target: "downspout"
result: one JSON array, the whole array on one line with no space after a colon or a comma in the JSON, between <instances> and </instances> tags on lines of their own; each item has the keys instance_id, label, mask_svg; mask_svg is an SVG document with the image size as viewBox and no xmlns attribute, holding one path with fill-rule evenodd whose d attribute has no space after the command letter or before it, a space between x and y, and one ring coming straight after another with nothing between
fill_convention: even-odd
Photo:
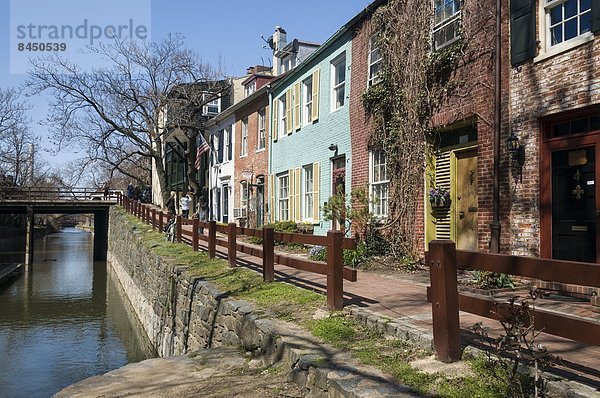
<instances>
[{"instance_id":1,"label":"downspout","mask_svg":"<svg viewBox=\"0 0 600 398\"><path fill-rule=\"evenodd\" d=\"M494 97L495 114L494 123L494 153L493 176L493 201L492 199L493 208L492 221L490 225L491 236L490 245L490 253L500 253L500 239L501 229L499 213L499 202L500 198L499 185L500 158L501 114L501 18L501 0L496 0L496 26L495 57L495 74Z\"/></svg>"}]
</instances>

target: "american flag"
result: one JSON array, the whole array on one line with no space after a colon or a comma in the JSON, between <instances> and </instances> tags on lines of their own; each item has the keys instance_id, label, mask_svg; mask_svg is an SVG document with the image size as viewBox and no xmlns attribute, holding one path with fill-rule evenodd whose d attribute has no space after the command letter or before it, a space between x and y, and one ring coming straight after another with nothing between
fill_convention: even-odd
<instances>
[{"instance_id":1,"label":"american flag","mask_svg":"<svg viewBox=\"0 0 600 398\"><path fill-rule=\"evenodd\" d=\"M198 135L197 145L197 149L195 163L194 165L197 170L199 170L201 166L201 155L210 150L210 146L204 138L202 134Z\"/></svg>"}]
</instances>

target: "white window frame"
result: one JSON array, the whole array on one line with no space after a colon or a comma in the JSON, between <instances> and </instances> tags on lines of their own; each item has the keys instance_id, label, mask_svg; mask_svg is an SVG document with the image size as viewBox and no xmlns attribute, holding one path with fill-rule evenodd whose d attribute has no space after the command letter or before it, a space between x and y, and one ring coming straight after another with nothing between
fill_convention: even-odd
<instances>
[{"instance_id":1,"label":"white window frame","mask_svg":"<svg viewBox=\"0 0 600 398\"><path fill-rule=\"evenodd\" d=\"M388 214L389 204L389 178L387 170L387 159L385 153L381 150L374 149L369 151L369 184L370 210L374 217L381 219L386 218ZM375 156L378 154L383 156L383 163L381 163L381 157ZM386 194L385 196L378 193L383 191L383 188ZM385 177L381 179L382 170ZM379 168L379 173L376 173L376 167Z\"/></svg>"},{"instance_id":2,"label":"white window frame","mask_svg":"<svg viewBox=\"0 0 600 398\"><path fill-rule=\"evenodd\" d=\"M381 78L380 79L381 55L379 48L376 44L377 38L377 34L373 34L369 39L368 56L368 85L369 87L379 82ZM374 74L372 74L372 68L377 65L377 72ZM374 54L376 54L378 58L374 59Z\"/></svg>"},{"instance_id":3,"label":"white window frame","mask_svg":"<svg viewBox=\"0 0 600 398\"><path fill-rule=\"evenodd\" d=\"M248 119L247 117L241 120L241 142L240 157L242 157L247 156L248 150Z\"/></svg>"},{"instance_id":4,"label":"white window frame","mask_svg":"<svg viewBox=\"0 0 600 398\"><path fill-rule=\"evenodd\" d=\"M285 91L284 93L279 99L279 104L278 108L279 116L278 114L279 132L279 137L283 137L283 136L287 135L287 106L290 104L287 104Z\"/></svg>"},{"instance_id":5,"label":"white window frame","mask_svg":"<svg viewBox=\"0 0 600 398\"><path fill-rule=\"evenodd\" d=\"M230 142L230 136L229 132L231 131L232 127L232 125L228 125L223 131L224 146L223 163L225 163L229 162L233 151L232 142ZM231 134L231 138L233 138L233 134Z\"/></svg>"},{"instance_id":6,"label":"white window frame","mask_svg":"<svg viewBox=\"0 0 600 398\"><path fill-rule=\"evenodd\" d=\"M240 190L240 207L247 210L248 206L249 192L249 187L248 182L244 180L240 182L241 189Z\"/></svg>"},{"instance_id":7,"label":"white window frame","mask_svg":"<svg viewBox=\"0 0 600 398\"><path fill-rule=\"evenodd\" d=\"M251 95L255 92L256 92L256 80L253 80L253 81L246 85L244 89L245 93L245 97L249 97Z\"/></svg>"},{"instance_id":8,"label":"white window frame","mask_svg":"<svg viewBox=\"0 0 600 398\"><path fill-rule=\"evenodd\" d=\"M215 98L204 104L203 108L203 112L204 114L215 115L221 112L221 99L219 95L217 98ZM215 96L218 94L210 93L204 93L203 96L203 101ZM218 111L214 112L209 111L209 107L214 106L216 105L217 110Z\"/></svg>"},{"instance_id":9,"label":"white window frame","mask_svg":"<svg viewBox=\"0 0 600 398\"><path fill-rule=\"evenodd\" d=\"M331 108L333 112L343 107L346 103L345 99L346 93L345 88L347 76L346 65L346 54L347 53L343 52L331 62ZM342 67L344 72L344 80L336 83L337 73L336 73L339 67ZM337 104L338 93L342 91L341 104Z\"/></svg>"},{"instance_id":10,"label":"white window frame","mask_svg":"<svg viewBox=\"0 0 600 398\"><path fill-rule=\"evenodd\" d=\"M290 219L289 194L289 177L288 173L286 173L281 175L277 176L277 200L278 210L277 208L278 221L286 221Z\"/></svg>"},{"instance_id":11,"label":"white window frame","mask_svg":"<svg viewBox=\"0 0 600 398\"><path fill-rule=\"evenodd\" d=\"M225 217L227 217L227 222L231 221L229 215L231 210L229 205L230 203L231 193L230 186L229 182L221 182L221 191L220 195L221 203L221 222L224 222ZM227 193L227 197L225 197L225 192ZM224 211L227 210L227 212Z\"/></svg>"},{"instance_id":12,"label":"white window frame","mask_svg":"<svg viewBox=\"0 0 600 398\"><path fill-rule=\"evenodd\" d=\"M594 39L594 35L591 31L591 25L588 32L581 33L574 37L556 44L552 46L551 25L551 10L556 7L562 6L567 0L539 0L538 14L540 43L541 43L539 55L534 60L539 61L554 55L571 49ZM578 18L578 33L580 29L579 25L581 13L579 8L581 0L578 0L578 13L573 17L568 19ZM563 25L563 36L564 34L564 10L562 23ZM592 13L591 10L586 12Z\"/></svg>"},{"instance_id":13,"label":"white window frame","mask_svg":"<svg viewBox=\"0 0 600 398\"><path fill-rule=\"evenodd\" d=\"M314 171L313 164L310 164L303 167L302 190L302 216L303 220L313 221L314 207Z\"/></svg>"},{"instance_id":14,"label":"white window frame","mask_svg":"<svg viewBox=\"0 0 600 398\"><path fill-rule=\"evenodd\" d=\"M303 125L307 125L312 124L312 107L313 103L312 92L312 86L313 82L312 79L312 75L306 79L302 81L302 110L303 108L302 115Z\"/></svg>"},{"instance_id":15,"label":"white window frame","mask_svg":"<svg viewBox=\"0 0 600 398\"><path fill-rule=\"evenodd\" d=\"M266 108L261 108L258 112L258 127L257 152L265 150L266 144Z\"/></svg>"},{"instance_id":16,"label":"white window frame","mask_svg":"<svg viewBox=\"0 0 600 398\"><path fill-rule=\"evenodd\" d=\"M436 4L439 1L443 4L446 0L434 0L434 25L432 35L433 50L436 51L448 46L449 45L460 39L459 31L462 5L461 2L463 0L451 0L454 8L452 15L448 16L441 20L436 22L435 20ZM436 43L436 33L441 31L452 24L457 24L454 31L456 36L438 45Z\"/></svg>"}]
</instances>

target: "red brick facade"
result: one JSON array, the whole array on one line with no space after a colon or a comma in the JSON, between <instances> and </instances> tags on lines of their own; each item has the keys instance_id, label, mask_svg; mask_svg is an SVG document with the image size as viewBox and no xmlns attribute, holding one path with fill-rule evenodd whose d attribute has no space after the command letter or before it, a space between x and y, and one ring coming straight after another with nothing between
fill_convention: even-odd
<instances>
[{"instance_id":1,"label":"red brick facade","mask_svg":"<svg viewBox=\"0 0 600 398\"><path fill-rule=\"evenodd\" d=\"M477 35L469 40L469 50L473 57L462 60L452 79L463 82L456 95L447 100L433 117L432 124L434 128L449 130L466 122L474 123L477 130L478 232L478 250L488 251L490 242L490 224L492 220L492 208L494 113L494 62L492 57L495 34L495 20L489 17L491 13L480 11L494 9L496 3L492 0L486 0L482 2L467 2L462 12L463 21L465 32L477 30ZM361 97L367 86L369 40L372 34L370 19L366 19L356 30L352 45L352 85L350 97L350 119L352 143L352 188L363 186L369 183L369 161L368 144L372 129L370 121L366 118ZM428 206L424 198L420 202L416 234L422 238L419 247L426 251L426 228L434 228L427 221ZM502 226L501 245L502 251L507 251L510 235L507 218L509 202L505 199L501 204L501 222ZM504 141L508 132L505 126L502 131L501 189L502 197L507 197L508 169L506 165L508 157L504 152ZM507 21L508 15L505 8L503 28L504 33L502 55L503 65L508 65L508 25ZM504 66L502 77L503 98L507 98L508 78L508 67ZM506 99L502 107L506 110Z\"/></svg>"},{"instance_id":2,"label":"red brick facade","mask_svg":"<svg viewBox=\"0 0 600 398\"><path fill-rule=\"evenodd\" d=\"M244 181L250 182L249 202L245 226L256 227L257 223L256 195L259 188L255 186L262 176L262 186L264 197L263 204L268 203L267 181L268 171L269 131L269 120L268 97L267 91L263 91L257 98L235 112L236 122L234 126L235 142L234 154L235 160L234 182L235 186L234 208L242 208L240 184ZM265 120L265 148L258 151L259 135L259 114L260 110L264 110ZM242 121L247 118L248 123L247 132L247 152L246 156L241 156L242 138ZM263 205L262 222L257 222L260 226L267 221L266 209Z\"/></svg>"}]
</instances>

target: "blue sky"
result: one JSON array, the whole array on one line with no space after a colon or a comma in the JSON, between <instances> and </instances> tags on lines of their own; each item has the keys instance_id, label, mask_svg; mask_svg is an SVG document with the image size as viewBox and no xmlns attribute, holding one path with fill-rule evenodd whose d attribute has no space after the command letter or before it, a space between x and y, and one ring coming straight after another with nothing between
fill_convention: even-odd
<instances>
[{"instance_id":1,"label":"blue sky","mask_svg":"<svg viewBox=\"0 0 600 398\"><path fill-rule=\"evenodd\" d=\"M185 36L187 46L197 52L205 62L214 65L222 64L227 75L232 76L239 76L244 74L247 67L265 62L271 58L271 51L263 48L264 43L260 36L267 38L272 34L276 25L282 26L288 32L288 40L295 38L322 43L345 23L369 4L373 0L321 0L283 1L272 3L235 0L208 1L202 0L137 0L141 1L151 1L151 35L153 40L159 40L170 33L180 33ZM19 74L10 74L11 29L10 24L10 0L0 0L0 87L15 87L24 83L26 76ZM71 1L75 4L88 3L91 9L103 4L102 0L24 0L42 5L53 4L57 5L54 16L69 19L71 8L58 3L67 3ZM40 97L30 99L34 107L31 114L33 120L32 128L40 137L45 137L46 127L39 125L39 121L43 120L47 111L47 98ZM74 156L66 153L58 156L46 154L45 158L55 163L60 159L70 158ZM128 0L122 0L124 5Z\"/></svg>"}]
</instances>

